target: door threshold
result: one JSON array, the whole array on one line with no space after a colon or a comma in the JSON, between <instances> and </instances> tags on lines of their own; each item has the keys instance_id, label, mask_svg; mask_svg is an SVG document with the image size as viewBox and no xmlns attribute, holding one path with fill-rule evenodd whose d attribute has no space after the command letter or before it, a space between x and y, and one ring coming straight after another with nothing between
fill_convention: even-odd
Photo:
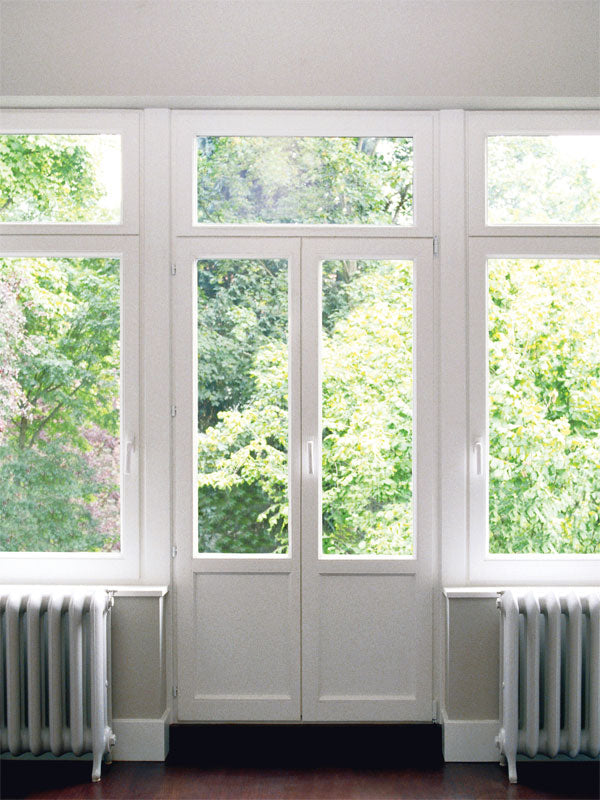
<instances>
[{"instance_id":1,"label":"door threshold","mask_svg":"<svg viewBox=\"0 0 600 800\"><path fill-rule=\"evenodd\" d=\"M363 768L396 768L400 766L433 765L443 763L441 726L433 723L415 723L343 724L290 722L273 724L239 723L183 723L170 725L169 764L189 764L208 767L245 767L250 766L294 768L340 766Z\"/></svg>"}]
</instances>

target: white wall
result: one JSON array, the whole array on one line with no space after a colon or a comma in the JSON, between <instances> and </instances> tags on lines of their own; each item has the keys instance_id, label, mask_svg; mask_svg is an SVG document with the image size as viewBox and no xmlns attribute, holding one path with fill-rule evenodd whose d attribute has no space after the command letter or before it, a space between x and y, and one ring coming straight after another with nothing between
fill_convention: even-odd
<instances>
[{"instance_id":1,"label":"white wall","mask_svg":"<svg viewBox=\"0 0 600 800\"><path fill-rule=\"evenodd\" d=\"M600 3L596 0L308 0L0 0L0 92L5 103L18 104L17 96L28 96L39 105L42 98L70 99L104 98L104 103L173 105L231 104L252 97L255 104L274 106L311 103L370 106L423 105L448 107L545 105L589 106L600 93Z\"/></svg>"}]
</instances>

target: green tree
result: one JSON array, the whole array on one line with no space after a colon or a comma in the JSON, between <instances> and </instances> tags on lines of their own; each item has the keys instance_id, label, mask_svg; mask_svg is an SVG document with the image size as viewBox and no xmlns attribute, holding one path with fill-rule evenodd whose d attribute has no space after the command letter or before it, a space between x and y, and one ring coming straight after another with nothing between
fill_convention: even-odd
<instances>
[{"instance_id":1,"label":"green tree","mask_svg":"<svg viewBox=\"0 0 600 800\"><path fill-rule=\"evenodd\" d=\"M592 260L492 260L489 270L490 386L490 547L492 552L600 553L600 301L599 284L600 262Z\"/></svg>"},{"instance_id":2,"label":"green tree","mask_svg":"<svg viewBox=\"0 0 600 800\"><path fill-rule=\"evenodd\" d=\"M36 135L6 134L0 136L0 221L5 222L56 222L103 221L99 211L98 201L102 196L102 191L97 181L95 160L85 143L86 137L71 135Z\"/></svg>"},{"instance_id":3,"label":"green tree","mask_svg":"<svg viewBox=\"0 0 600 800\"><path fill-rule=\"evenodd\" d=\"M558 146L557 138L546 136L512 136L493 136L488 140L487 155L487 184L488 220L492 224L600 223L600 137L594 137L597 149L595 156L583 154L578 146L573 144L568 148ZM592 138L582 136L582 141Z\"/></svg>"},{"instance_id":4,"label":"green tree","mask_svg":"<svg viewBox=\"0 0 600 800\"><path fill-rule=\"evenodd\" d=\"M389 139L338 137L198 137L198 222L226 223L250 222L259 223L327 223L410 224L412 220L412 139L403 138Z\"/></svg>"},{"instance_id":5,"label":"green tree","mask_svg":"<svg viewBox=\"0 0 600 800\"><path fill-rule=\"evenodd\" d=\"M324 314L323 459L323 515L325 552L410 553L412 546L411 478L412 474L412 277L410 264L391 262L326 262L324 266ZM278 552L286 548L288 519L287 482L287 414L288 370L287 341L278 325L260 333L261 348L255 349L246 382L252 388L246 398L217 413L217 421L199 432L199 492L200 546L202 550L229 552ZM233 317L247 321L250 308ZM284 287L278 277L279 292L284 309ZM250 304L249 294L241 294L238 300ZM239 337L232 333L228 339L236 345Z\"/></svg>"},{"instance_id":6,"label":"green tree","mask_svg":"<svg viewBox=\"0 0 600 800\"><path fill-rule=\"evenodd\" d=\"M95 550L114 546L119 531L113 528L108 536L99 507L106 506L114 520L114 475L91 460L89 454L98 448L98 430L103 432L105 445L113 452L119 431L119 260L110 259L79 259L33 258L0 260L0 282L5 286L18 285L18 313L22 322L21 337L26 346L5 346L18 378L20 397L5 428L0 453L0 549Z\"/></svg>"}]
</instances>

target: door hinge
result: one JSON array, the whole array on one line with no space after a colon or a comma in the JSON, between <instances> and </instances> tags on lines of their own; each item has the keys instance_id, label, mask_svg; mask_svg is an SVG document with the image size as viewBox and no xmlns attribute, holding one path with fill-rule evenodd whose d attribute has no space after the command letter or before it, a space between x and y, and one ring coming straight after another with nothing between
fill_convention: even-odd
<instances>
[{"instance_id":1,"label":"door hinge","mask_svg":"<svg viewBox=\"0 0 600 800\"><path fill-rule=\"evenodd\" d=\"M439 238L437 235L433 236L433 254L435 255L439 255Z\"/></svg>"},{"instance_id":2,"label":"door hinge","mask_svg":"<svg viewBox=\"0 0 600 800\"><path fill-rule=\"evenodd\" d=\"M171 417L175 417L177 413L177 409L176 405L172 405L170 409L170 413Z\"/></svg>"},{"instance_id":3,"label":"door hinge","mask_svg":"<svg viewBox=\"0 0 600 800\"><path fill-rule=\"evenodd\" d=\"M177 268L175 264L171 264L170 271L172 276L176 275L177 271Z\"/></svg>"},{"instance_id":4,"label":"door hinge","mask_svg":"<svg viewBox=\"0 0 600 800\"><path fill-rule=\"evenodd\" d=\"M174 558L177 556L178 550L177 545L173 545L172 548L172 558Z\"/></svg>"},{"instance_id":5,"label":"door hinge","mask_svg":"<svg viewBox=\"0 0 600 800\"><path fill-rule=\"evenodd\" d=\"M439 700L435 699L432 702L432 722L435 723L439 721L438 718L438 701Z\"/></svg>"},{"instance_id":6,"label":"door hinge","mask_svg":"<svg viewBox=\"0 0 600 800\"><path fill-rule=\"evenodd\" d=\"M172 685L172 695L174 698L178 696L178 686L174 685L173 687Z\"/></svg>"}]
</instances>

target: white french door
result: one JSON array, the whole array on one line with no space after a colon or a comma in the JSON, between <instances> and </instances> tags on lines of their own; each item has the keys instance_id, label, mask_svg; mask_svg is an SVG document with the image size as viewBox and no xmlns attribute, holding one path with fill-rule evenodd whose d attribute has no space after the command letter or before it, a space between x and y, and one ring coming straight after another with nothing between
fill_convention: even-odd
<instances>
[{"instance_id":1,"label":"white french door","mask_svg":"<svg viewBox=\"0 0 600 800\"><path fill-rule=\"evenodd\" d=\"M431 238L316 236L189 237L177 239L174 291L175 504L178 719L193 721L401 721L430 719L432 690L432 568L434 457L433 283ZM232 317L224 347L241 348L225 413L206 407L196 388L210 380L213 393L229 391L209 369L225 313ZM253 295L253 306L219 305L223 292L235 292L238 285ZM247 374L254 394L231 398L242 378L242 355L254 343Z\"/></svg>"}]
</instances>

